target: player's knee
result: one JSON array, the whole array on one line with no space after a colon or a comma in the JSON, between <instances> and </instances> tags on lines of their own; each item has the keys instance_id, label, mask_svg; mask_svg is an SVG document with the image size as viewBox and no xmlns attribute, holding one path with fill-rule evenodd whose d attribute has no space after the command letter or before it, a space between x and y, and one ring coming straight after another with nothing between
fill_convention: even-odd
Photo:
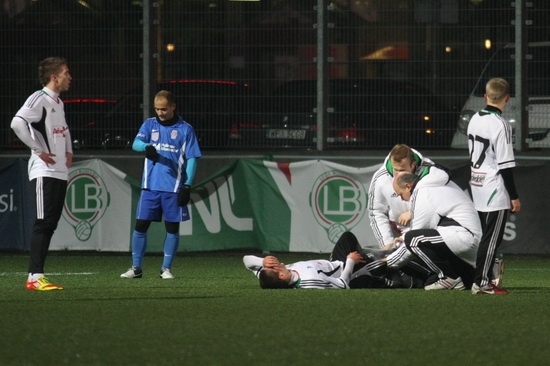
<instances>
[{"instance_id":1,"label":"player's knee","mask_svg":"<svg viewBox=\"0 0 550 366\"><path fill-rule=\"evenodd\" d=\"M165 224L166 232L172 234L178 234L179 232L179 222L165 222Z\"/></svg>"},{"instance_id":2,"label":"player's knee","mask_svg":"<svg viewBox=\"0 0 550 366\"><path fill-rule=\"evenodd\" d=\"M139 232L143 233L147 232L151 222L146 220L138 220L140 219L136 220L136 221L134 229Z\"/></svg>"}]
</instances>

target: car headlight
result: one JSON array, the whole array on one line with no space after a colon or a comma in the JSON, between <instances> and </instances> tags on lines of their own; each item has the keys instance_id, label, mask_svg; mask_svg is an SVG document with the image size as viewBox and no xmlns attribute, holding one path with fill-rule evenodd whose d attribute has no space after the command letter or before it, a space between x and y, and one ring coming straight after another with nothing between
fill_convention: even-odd
<instances>
[{"instance_id":1,"label":"car headlight","mask_svg":"<svg viewBox=\"0 0 550 366\"><path fill-rule=\"evenodd\" d=\"M465 135L467 134L467 129L470 121L472 117L476 112L468 110L465 110L461 112L458 122L457 126L457 130Z\"/></svg>"}]
</instances>

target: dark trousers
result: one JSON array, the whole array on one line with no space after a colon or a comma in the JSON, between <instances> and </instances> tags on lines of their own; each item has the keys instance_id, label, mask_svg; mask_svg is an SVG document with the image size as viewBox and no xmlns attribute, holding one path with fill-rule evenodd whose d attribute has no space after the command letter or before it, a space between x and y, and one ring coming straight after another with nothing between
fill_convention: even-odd
<instances>
[{"instance_id":1,"label":"dark trousers","mask_svg":"<svg viewBox=\"0 0 550 366\"><path fill-rule=\"evenodd\" d=\"M479 215L482 227L482 235L477 254L476 266L475 283L481 286L487 285L492 279L492 269L496 256L497 250L502 243L507 215L508 210L499 210L501 211L485 212L479 212Z\"/></svg>"},{"instance_id":2,"label":"dark trousers","mask_svg":"<svg viewBox=\"0 0 550 366\"><path fill-rule=\"evenodd\" d=\"M33 228L30 245L30 257L28 269L29 273L44 273L44 266L52 237L60 219L64 205L67 186L67 181L46 177L40 177L31 181L36 193L36 217Z\"/></svg>"},{"instance_id":3,"label":"dark trousers","mask_svg":"<svg viewBox=\"0 0 550 366\"><path fill-rule=\"evenodd\" d=\"M345 262L349 253L356 251L362 255L366 262L354 265L353 273L366 266L369 271L372 275L361 275L351 280L349 284L350 288L405 288L418 287L410 277L399 273L389 273L385 263L375 259L364 251L354 234L350 232L344 232L335 245L329 260L339 260Z\"/></svg>"},{"instance_id":4,"label":"dark trousers","mask_svg":"<svg viewBox=\"0 0 550 366\"><path fill-rule=\"evenodd\" d=\"M465 286L470 289L474 278L475 269L452 252L442 239L438 231L434 229L421 229L408 231L405 235L405 246L412 252L422 261L424 266L432 271L433 276L427 280L426 286L438 280L437 274L455 279L461 277Z\"/></svg>"},{"instance_id":5,"label":"dark trousers","mask_svg":"<svg viewBox=\"0 0 550 366\"><path fill-rule=\"evenodd\" d=\"M352 232L346 231L340 237L336 244L331 254L330 260L339 260L345 263L347 258L347 254L357 251L365 257L366 256L356 237ZM362 267L362 265L358 265L361 267Z\"/></svg>"}]
</instances>

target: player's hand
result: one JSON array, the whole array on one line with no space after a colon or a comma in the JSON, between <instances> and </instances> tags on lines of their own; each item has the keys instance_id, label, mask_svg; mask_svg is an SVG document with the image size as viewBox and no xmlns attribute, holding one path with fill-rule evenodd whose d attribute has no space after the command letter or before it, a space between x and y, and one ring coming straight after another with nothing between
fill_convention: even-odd
<instances>
[{"instance_id":1,"label":"player's hand","mask_svg":"<svg viewBox=\"0 0 550 366\"><path fill-rule=\"evenodd\" d=\"M45 162L47 166L55 164L57 162L52 158L56 156L57 155L45 152L41 152L43 153L40 153L39 158Z\"/></svg>"},{"instance_id":2,"label":"player's hand","mask_svg":"<svg viewBox=\"0 0 550 366\"><path fill-rule=\"evenodd\" d=\"M393 242L393 248L394 250L404 245L405 241L404 242L404 238L400 237L396 238L395 238Z\"/></svg>"},{"instance_id":3,"label":"player's hand","mask_svg":"<svg viewBox=\"0 0 550 366\"><path fill-rule=\"evenodd\" d=\"M272 268L281 264L277 258L273 256L266 256L263 260L263 266L267 268Z\"/></svg>"},{"instance_id":4,"label":"player's hand","mask_svg":"<svg viewBox=\"0 0 550 366\"><path fill-rule=\"evenodd\" d=\"M145 150L146 154L145 153L146 158L151 160L155 162L158 162L159 158L159 155L157 150L156 149L153 145L147 145Z\"/></svg>"},{"instance_id":5,"label":"player's hand","mask_svg":"<svg viewBox=\"0 0 550 366\"><path fill-rule=\"evenodd\" d=\"M356 264L360 263L364 263L366 262L362 255L356 251L353 252L348 254L347 257L348 259L352 259L355 263Z\"/></svg>"},{"instance_id":6,"label":"player's hand","mask_svg":"<svg viewBox=\"0 0 550 366\"><path fill-rule=\"evenodd\" d=\"M521 208L521 203L519 199L520 198L513 200L511 200L511 207L512 205L510 212L512 213L516 213L520 212Z\"/></svg>"},{"instance_id":7,"label":"player's hand","mask_svg":"<svg viewBox=\"0 0 550 366\"><path fill-rule=\"evenodd\" d=\"M411 221L412 217L411 211L410 210L403 213L398 217L397 221L400 225L404 226L408 226L409 222Z\"/></svg>"},{"instance_id":8,"label":"player's hand","mask_svg":"<svg viewBox=\"0 0 550 366\"><path fill-rule=\"evenodd\" d=\"M190 200L190 186L188 185L184 185L180 190L178 194L178 205L180 206L184 206L188 204Z\"/></svg>"}]
</instances>

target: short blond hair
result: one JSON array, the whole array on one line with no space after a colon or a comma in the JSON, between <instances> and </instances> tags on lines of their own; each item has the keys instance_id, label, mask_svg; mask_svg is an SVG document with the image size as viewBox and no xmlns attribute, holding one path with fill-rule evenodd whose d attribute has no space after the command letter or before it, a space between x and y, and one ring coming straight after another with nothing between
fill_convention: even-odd
<instances>
[{"instance_id":1,"label":"short blond hair","mask_svg":"<svg viewBox=\"0 0 550 366\"><path fill-rule=\"evenodd\" d=\"M486 85L486 94L487 98L490 103L497 104L501 102L509 94L510 90L509 83L505 79L499 78L493 78L488 81Z\"/></svg>"}]
</instances>

